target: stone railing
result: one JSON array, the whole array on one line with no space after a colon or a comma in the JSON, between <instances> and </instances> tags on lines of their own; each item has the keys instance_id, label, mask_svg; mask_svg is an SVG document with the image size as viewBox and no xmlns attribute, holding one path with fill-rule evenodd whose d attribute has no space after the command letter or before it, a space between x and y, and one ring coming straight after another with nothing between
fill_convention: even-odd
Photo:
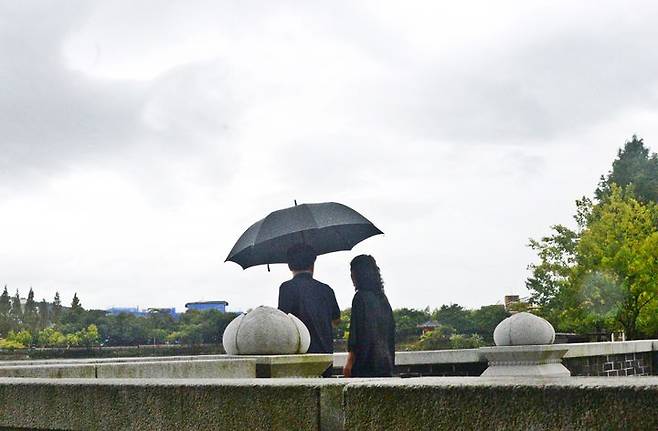
<instances>
[{"instance_id":1,"label":"stone railing","mask_svg":"<svg viewBox=\"0 0 658 431\"><path fill-rule=\"evenodd\" d=\"M557 344L551 345L551 349L562 348L567 350L562 361L572 376L614 376L637 375L658 375L658 340L638 340L636 341L588 343ZM460 350L422 351L396 352L396 373L402 375L437 376L479 376L487 367L487 360L484 355L484 351L480 349L466 349ZM342 373L342 367L345 363L347 353L334 353L334 374L338 375Z\"/></svg>"},{"instance_id":2,"label":"stone railing","mask_svg":"<svg viewBox=\"0 0 658 431\"><path fill-rule=\"evenodd\" d=\"M222 429L269 430L452 430L456 429L555 430L633 429L642 430L658 429L658 377L632 378L573 377L548 379L514 378L433 377L402 379L174 379L52 379L0 378L0 428L43 430L203 430Z\"/></svg>"}]
</instances>

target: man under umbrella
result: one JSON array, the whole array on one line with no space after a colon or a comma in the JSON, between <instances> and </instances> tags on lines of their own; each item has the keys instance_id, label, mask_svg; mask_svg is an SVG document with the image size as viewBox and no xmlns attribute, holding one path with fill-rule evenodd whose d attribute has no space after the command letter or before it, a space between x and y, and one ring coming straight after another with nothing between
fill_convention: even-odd
<instances>
[{"instance_id":1,"label":"man under umbrella","mask_svg":"<svg viewBox=\"0 0 658 431\"><path fill-rule=\"evenodd\" d=\"M340 322L340 309L337 303L334 292L331 287L314 279L313 275L316 252L311 246L304 244L295 244L287 252L287 259L289 268L293 275L292 279L281 284L279 291L278 307L281 311L295 315L305 324L310 333L311 340L308 353L333 353L333 327ZM331 368L324 374L331 375Z\"/></svg>"}]
</instances>

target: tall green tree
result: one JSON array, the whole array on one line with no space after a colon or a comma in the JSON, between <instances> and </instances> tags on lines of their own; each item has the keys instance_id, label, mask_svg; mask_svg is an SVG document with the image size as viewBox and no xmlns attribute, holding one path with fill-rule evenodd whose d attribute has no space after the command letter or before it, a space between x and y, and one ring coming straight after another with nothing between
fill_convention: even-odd
<instances>
[{"instance_id":1,"label":"tall green tree","mask_svg":"<svg viewBox=\"0 0 658 431\"><path fill-rule=\"evenodd\" d=\"M83 308L79 299L76 292L73 297L72 299L71 306L71 310L73 313L77 313L79 314L83 309Z\"/></svg>"},{"instance_id":2,"label":"tall green tree","mask_svg":"<svg viewBox=\"0 0 658 431\"><path fill-rule=\"evenodd\" d=\"M623 188L633 185L637 199L643 202L658 202L658 154L655 153L651 154L649 149L644 144L644 140L633 135L632 139L626 142L623 148L619 150L617 158L613 163L612 169L607 176L602 176L600 184L596 191L596 198L601 201L610 194L612 185L615 184Z\"/></svg>"},{"instance_id":3,"label":"tall green tree","mask_svg":"<svg viewBox=\"0 0 658 431\"><path fill-rule=\"evenodd\" d=\"M591 222L583 232L577 247L577 264L574 270L573 277L577 301L577 310L581 313L592 313L603 318L607 327L614 330L623 330L628 338L634 339L641 335L644 329L640 325L643 315L658 299L658 231L655 224L655 205L651 204L647 205L636 199L629 188L625 193L619 186L613 185L609 196L599 205L593 208Z\"/></svg>"},{"instance_id":4,"label":"tall green tree","mask_svg":"<svg viewBox=\"0 0 658 431\"><path fill-rule=\"evenodd\" d=\"M619 152L608 175L603 177L596 192L596 203L584 198L577 202L576 227L575 231L562 225L553 226L553 233L539 240L530 240L530 247L538 253L539 262L528 266L532 273L525 284L532 293L531 301L539 307L539 312L560 330L611 331L623 330L629 339L655 334L658 329L656 295L656 242L655 233L658 226L658 211L655 206L658 199L658 156L651 154L641 139L634 136Z\"/></svg>"},{"instance_id":5,"label":"tall green tree","mask_svg":"<svg viewBox=\"0 0 658 431\"><path fill-rule=\"evenodd\" d=\"M38 322L37 305L34 298L34 292L32 288L30 288L24 307L23 312L23 320L24 324L32 333L36 333L37 331Z\"/></svg>"},{"instance_id":6,"label":"tall green tree","mask_svg":"<svg viewBox=\"0 0 658 431\"><path fill-rule=\"evenodd\" d=\"M471 311L465 309L461 306L457 304L451 304L449 305L443 305L432 313L432 318L443 325L445 325L453 328L457 334L470 334L474 332L474 327L471 315Z\"/></svg>"},{"instance_id":7,"label":"tall green tree","mask_svg":"<svg viewBox=\"0 0 658 431\"><path fill-rule=\"evenodd\" d=\"M23 314L19 291L17 290L15 295L11 298L10 318L10 322L12 326L12 329L18 330L23 322Z\"/></svg>"},{"instance_id":8,"label":"tall green tree","mask_svg":"<svg viewBox=\"0 0 658 431\"><path fill-rule=\"evenodd\" d=\"M510 316L503 305L486 305L488 306L483 306L472 312L472 318L475 332L481 336L485 342L490 344L493 343L493 333L496 327L501 321Z\"/></svg>"},{"instance_id":9,"label":"tall green tree","mask_svg":"<svg viewBox=\"0 0 658 431\"><path fill-rule=\"evenodd\" d=\"M38 305L38 327L40 331L48 327L50 323L50 316L48 303L46 301L44 297Z\"/></svg>"},{"instance_id":10,"label":"tall green tree","mask_svg":"<svg viewBox=\"0 0 658 431\"><path fill-rule=\"evenodd\" d=\"M54 297L52 306L51 315L50 317L52 322L56 324L60 322L62 311L61 299L60 298L59 292L56 292Z\"/></svg>"},{"instance_id":11,"label":"tall green tree","mask_svg":"<svg viewBox=\"0 0 658 431\"><path fill-rule=\"evenodd\" d=\"M8 292L6 284L2 293L0 296L0 336L6 336L11 329L10 319L11 301L10 296Z\"/></svg>"}]
</instances>

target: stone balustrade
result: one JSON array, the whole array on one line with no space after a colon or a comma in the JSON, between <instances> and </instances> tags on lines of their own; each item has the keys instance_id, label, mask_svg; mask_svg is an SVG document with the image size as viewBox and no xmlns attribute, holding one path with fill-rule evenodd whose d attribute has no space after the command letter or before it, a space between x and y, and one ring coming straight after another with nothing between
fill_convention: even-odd
<instances>
[{"instance_id":1,"label":"stone balustrade","mask_svg":"<svg viewBox=\"0 0 658 431\"><path fill-rule=\"evenodd\" d=\"M576 377L547 379L527 378L477 378L467 377L391 379L52 379L0 378L0 425L3 429L25 428L35 430L185 430L236 429L261 430L421 430L488 429L527 430L658 429L658 376L641 378Z\"/></svg>"},{"instance_id":2,"label":"stone balustrade","mask_svg":"<svg viewBox=\"0 0 658 431\"><path fill-rule=\"evenodd\" d=\"M567 349L562 362L573 376L658 375L658 340L635 340L637 341L585 343L575 343L547 345L546 349ZM412 373L423 376L480 376L487 367L486 349L463 349L457 350L419 351L396 352L396 370L398 374ZM334 374L341 374L347 355L346 353L334 353Z\"/></svg>"}]
</instances>

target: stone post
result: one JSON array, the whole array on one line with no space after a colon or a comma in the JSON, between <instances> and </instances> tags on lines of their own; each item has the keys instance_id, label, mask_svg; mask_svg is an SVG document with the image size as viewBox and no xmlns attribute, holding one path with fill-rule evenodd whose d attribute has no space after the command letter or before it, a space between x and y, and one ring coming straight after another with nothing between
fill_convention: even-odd
<instances>
[{"instance_id":1,"label":"stone post","mask_svg":"<svg viewBox=\"0 0 658 431\"><path fill-rule=\"evenodd\" d=\"M495 328L494 335L495 347L479 348L488 361L488 368L483 372L482 377L514 376L533 377L565 377L570 376L570 372L562 363L562 358L568 350L562 346L554 346L555 332L551 324L543 318L522 311L504 320Z\"/></svg>"}]
</instances>

